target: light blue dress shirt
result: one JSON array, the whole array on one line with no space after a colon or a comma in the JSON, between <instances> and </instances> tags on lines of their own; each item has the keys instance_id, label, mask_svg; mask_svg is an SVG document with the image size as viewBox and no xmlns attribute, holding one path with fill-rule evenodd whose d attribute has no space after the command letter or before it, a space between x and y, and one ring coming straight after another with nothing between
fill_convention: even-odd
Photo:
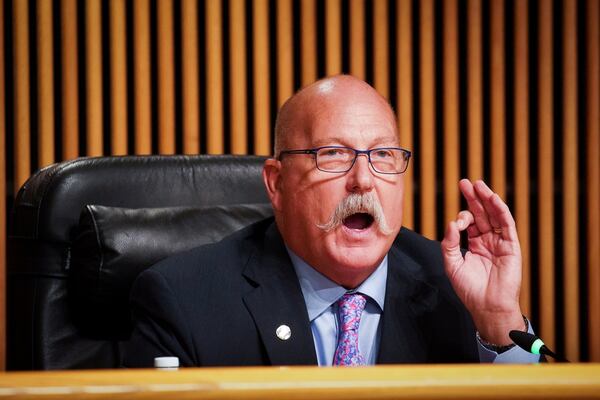
<instances>
[{"instance_id":1,"label":"light blue dress shirt","mask_svg":"<svg viewBox=\"0 0 600 400\"><path fill-rule=\"evenodd\" d=\"M293 265L297 274L308 312L318 362L318 366L331 366L336 348L339 326L337 300L349 291L329 279L310 266L287 247ZM367 302L361 318L359 330L359 350L369 365L375 364L379 348L381 333L380 317L384 309L388 264L387 254L381 263L373 273L358 287L350 292L359 292L367 296ZM485 348L478 340L480 363L535 363L539 361L539 356L527 352L515 346L511 349L500 354ZM529 334L534 332L529 323Z\"/></svg>"},{"instance_id":2,"label":"light blue dress shirt","mask_svg":"<svg viewBox=\"0 0 600 400\"><path fill-rule=\"evenodd\" d=\"M330 280L314 269L288 249L289 254L297 274L306 304L319 366L331 366L336 348L339 325L337 300L349 291ZM357 288L351 292L359 292L367 296L367 302L361 317L359 329L359 350L365 359L366 363L371 365L375 363L379 348L381 330L379 322L384 306L388 264L387 255L375 271Z\"/></svg>"}]
</instances>

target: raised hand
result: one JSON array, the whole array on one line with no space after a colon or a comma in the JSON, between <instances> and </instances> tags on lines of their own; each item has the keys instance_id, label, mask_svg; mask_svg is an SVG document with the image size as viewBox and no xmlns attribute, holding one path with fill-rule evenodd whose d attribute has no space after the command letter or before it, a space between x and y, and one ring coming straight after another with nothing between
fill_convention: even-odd
<instances>
[{"instance_id":1,"label":"raised hand","mask_svg":"<svg viewBox=\"0 0 600 400\"><path fill-rule=\"evenodd\" d=\"M512 343L508 335L509 331L514 329L523 330L525 326L519 304L519 295L521 280L522 259L515 222L507 205L482 181L471 182L464 178L459 184L460 189L468 204L468 210L461 211L455 220L449 222L442 244L442 250L446 272L456 292L469 311L482 338L489 342L499 345ZM460 246L460 232L467 230L469 250L463 256Z\"/></svg>"}]
</instances>

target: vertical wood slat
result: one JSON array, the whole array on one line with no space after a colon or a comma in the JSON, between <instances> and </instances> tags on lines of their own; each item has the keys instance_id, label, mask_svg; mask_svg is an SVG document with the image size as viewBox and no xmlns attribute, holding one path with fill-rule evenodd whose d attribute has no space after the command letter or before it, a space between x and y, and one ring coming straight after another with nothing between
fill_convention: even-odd
<instances>
[{"instance_id":1,"label":"vertical wood slat","mask_svg":"<svg viewBox=\"0 0 600 400\"><path fill-rule=\"evenodd\" d=\"M269 4L268 0L255 0L253 10L253 17L254 69L254 139L254 153L260 155L267 155L271 153L270 136L270 112L269 101L270 103L269 88L270 81L269 74L269 8Z\"/></svg>"},{"instance_id":2,"label":"vertical wood slat","mask_svg":"<svg viewBox=\"0 0 600 400\"><path fill-rule=\"evenodd\" d=\"M294 21L292 11L292 0L281 0L277 2L277 26L276 28L277 34L277 101L278 107L281 107L285 101L292 95L294 90L293 59L293 27Z\"/></svg>"},{"instance_id":3,"label":"vertical wood slat","mask_svg":"<svg viewBox=\"0 0 600 400\"><path fill-rule=\"evenodd\" d=\"M133 37L134 89L134 108L135 142L135 155L151 154L152 148L151 96L150 71L150 0L135 0L133 11Z\"/></svg>"},{"instance_id":4,"label":"vertical wood slat","mask_svg":"<svg viewBox=\"0 0 600 400\"><path fill-rule=\"evenodd\" d=\"M576 0L565 0L563 4L563 114L563 144L562 148L563 170L563 205L564 271L563 281L564 287L563 305L565 312L564 328L566 345L565 352L568 359L573 362L579 361L579 268L578 249L579 245L578 228L578 156L577 145L578 133L577 114L578 110L577 93L577 51L576 47L577 21Z\"/></svg>"},{"instance_id":5,"label":"vertical wood slat","mask_svg":"<svg viewBox=\"0 0 600 400\"><path fill-rule=\"evenodd\" d=\"M491 77L490 99L491 105L490 125L491 135L490 151L491 155L491 184L493 189L501 198L506 199L506 173L505 124L505 71L504 42L504 0L495 0L490 3L491 10L490 11L491 26L490 39L491 52L490 59L491 69L490 73Z\"/></svg>"},{"instance_id":6,"label":"vertical wood slat","mask_svg":"<svg viewBox=\"0 0 600 400\"><path fill-rule=\"evenodd\" d=\"M446 0L443 4L444 24L444 44L443 53L444 75L444 86L443 90L444 96L444 141L443 145L444 153L444 221L455 219L460 209L460 195L458 185L460 177L459 122L458 55L458 0Z\"/></svg>"},{"instance_id":7,"label":"vertical wood slat","mask_svg":"<svg viewBox=\"0 0 600 400\"><path fill-rule=\"evenodd\" d=\"M181 5L182 76L182 118L183 140L183 154L198 154L200 151L200 130L199 63L198 38L199 31L198 24L198 0L182 0ZM245 114L239 116L245 118Z\"/></svg>"},{"instance_id":8,"label":"vertical wood slat","mask_svg":"<svg viewBox=\"0 0 600 400\"><path fill-rule=\"evenodd\" d=\"M101 156L103 153L103 104L102 81L102 41L101 0L89 0L85 5L86 49L86 95L87 99L86 110L86 137L87 141L86 156Z\"/></svg>"},{"instance_id":9,"label":"vertical wood slat","mask_svg":"<svg viewBox=\"0 0 600 400\"><path fill-rule=\"evenodd\" d=\"M412 39L412 0L400 0L397 9L397 22L396 26L397 44L398 76L396 92L397 92L398 114L398 125L401 147L411 150L413 150L413 96ZM414 160L405 173L405 193L403 219L403 225L411 229L414 229L414 197L413 193L414 165Z\"/></svg>"},{"instance_id":10,"label":"vertical wood slat","mask_svg":"<svg viewBox=\"0 0 600 400\"><path fill-rule=\"evenodd\" d=\"M482 31L481 0L468 0L467 9L468 28L467 35L468 58L467 63L468 74L467 105L468 115L467 119L468 143L469 151L467 155L468 159L468 176L470 180L483 179L483 93L482 84L483 80L482 76Z\"/></svg>"},{"instance_id":11,"label":"vertical wood slat","mask_svg":"<svg viewBox=\"0 0 600 400\"><path fill-rule=\"evenodd\" d=\"M6 175L6 149L5 145L6 133L6 117L5 112L6 108L5 87L5 74L4 59L0 63L0 371L4 371L6 367L6 284L5 280L6 274L6 182L4 178ZM4 29L0 29L0 54L5 55L5 42ZM5 26L4 0L0 0L0 20L3 26Z\"/></svg>"},{"instance_id":12,"label":"vertical wood slat","mask_svg":"<svg viewBox=\"0 0 600 400\"><path fill-rule=\"evenodd\" d=\"M365 35L364 6L365 8L364 0L350 0L350 73L354 76L364 80L366 75L365 68L366 68L365 59Z\"/></svg>"},{"instance_id":13,"label":"vertical wood slat","mask_svg":"<svg viewBox=\"0 0 600 400\"><path fill-rule=\"evenodd\" d=\"M207 152L210 154L222 154L224 150L223 104L222 67L222 59L221 52L222 42L221 1L205 1L206 29L206 86L207 144Z\"/></svg>"},{"instance_id":14,"label":"vertical wood slat","mask_svg":"<svg viewBox=\"0 0 600 400\"><path fill-rule=\"evenodd\" d=\"M37 0L36 11L37 26L38 82L38 102L37 106L38 128L38 163L41 167L54 163L54 71L53 48L53 25L52 2L41 0Z\"/></svg>"},{"instance_id":15,"label":"vertical wood slat","mask_svg":"<svg viewBox=\"0 0 600 400\"><path fill-rule=\"evenodd\" d=\"M539 180L538 197L539 229L540 303L544 306L540 307L541 320L540 330L546 342L551 348L555 346L555 307L556 303L554 285L555 280L554 267L554 223L553 148L553 120L552 59L553 55L552 44L552 19L553 13L551 1L541 1L539 5L539 16L538 93L539 104L538 115Z\"/></svg>"},{"instance_id":16,"label":"vertical wood slat","mask_svg":"<svg viewBox=\"0 0 600 400\"><path fill-rule=\"evenodd\" d=\"M301 82L302 86L306 86L316 80L317 76L316 53L317 49L316 38L316 0L303 0L301 4Z\"/></svg>"},{"instance_id":17,"label":"vertical wood slat","mask_svg":"<svg viewBox=\"0 0 600 400\"><path fill-rule=\"evenodd\" d=\"M158 148L160 154L175 154L175 111L174 88L174 61L173 0L157 0L157 21L158 71Z\"/></svg>"},{"instance_id":18,"label":"vertical wood slat","mask_svg":"<svg viewBox=\"0 0 600 400\"><path fill-rule=\"evenodd\" d=\"M342 72L341 49L342 49L341 36L341 0L329 0L325 2L325 13L326 21L325 25L326 33L326 75L335 75Z\"/></svg>"},{"instance_id":19,"label":"vertical wood slat","mask_svg":"<svg viewBox=\"0 0 600 400\"><path fill-rule=\"evenodd\" d=\"M281 0L277 2L277 64L277 101L278 107L281 107L285 101L292 95L294 90L293 51L294 44L293 41L293 27L294 21L292 11L292 0Z\"/></svg>"},{"instance_id":20,"label":"vertical wood slat","mask_svg":"<svg viewBox=\"0 0 600 400\"><path fill-rule=\"evenodd\" d=\"M128 153L127 146L127 87L126 32L126 19L125 0L110 0L110 59L111 115L111 155L124 155Z\"/></svg>"},{"instance_id":21,"label":"vertical wood slat","mask_svg":"<svg viewBox=\"0 0 600 400\"><path fill-rule=\"evenodd\" d=\"M421 180L420 185L422 189L420 194L421 216L421 233L425 236L432 239L436 238L436 216L434 210L436 210L436 156L435 123L436 110L435 105L435 76L434 67L435 63L434 42L434 5L432 0L425 0L420 3L420 49L421 53L420 66L421 70L420 81L421 98L420 103L421 143L420 158Z\"/></svg>"},{"instance_id":22,"label":"vertical wood slat","mask_svg":"<svg viewBox=\"0 0 600 400\"><path fill-rule=\"evenodd\" d=\"M231 0L230 5L230 61L231 59L230 76L231 86L230 99L231 115L236 116L231 121L231 154L247 154L247 111L246 96L247 92L246 75L245 36L245 0Z\"/></svg>"},{"instance_id":23,"label":"vertical wood slat","mask_svg":"<svg viewBox=\"0 0 600 400\"><path fill-rule=\"evenodd\" d=\"M514 70L514 136L515 206L514 213L520 242L523 263L522 282L520 296L520 302L523 313L527 316L531 316L531 277L530 254L530 191L529 187L530 175L529 161L530 157L529 150L529 88L528 23L528 3L523 1L515 3L514 30L515 65Z\"/></svg>"},{"instance_id":24,"label":"vertical wood slat","mask_svg":"<svg viewBox=\"0 0 600 400\"><path fill-rule=\"evenodd\" d=\"M14 186L15 194L30 175L30 99L29 90L30 82L29 75L30 71L29 62L29 34L28 1L18 1L13 4L13 19L14 53L13 57L14 67L13 73L14 89L14 166L15 172Z\"/></svg>"},{"instance_id":25,"label":"vertical wood slat","mask_svg":"<svg viewBox=\"0 0 600 400\"><path fill-rule=\"evenodd\" d=\"M374 3L373 21L374 31L374 45L373 43L374 54L373 58L374 84L375 89L383 96L389 100L389 70L388 29L388 5L387 0L375 0Z\"/></svg>"},{"instance_id":26,"label":"vertical wood slat","mask_svg":"<svg viewBox=\"0 0 600 400\"><path fill-rule=\"evenodd\" d=\"M588 318L588 329L590 361L600 362L600 310L600 206L600 161L598 154L600 147L600 29L598 23L600 19L600 0L587 0L586 6L586 69L586 112L586 164L587 224L586 238L587 246Z\"/></svg>"},{"instance_id":27,"label":"vertical wood slat","mask_svg":"<svg viewBox=\"0 0 600 400\"><path fill-rule=\"evenodd\" d=\"M79 154L79 103L78 84L79 78L77 52L78 46L77 19L77 0L61 0L61 46L62 82L61 92L62 102L62 156L63 160L75 159Z\"/></svg>"}]
</instances>

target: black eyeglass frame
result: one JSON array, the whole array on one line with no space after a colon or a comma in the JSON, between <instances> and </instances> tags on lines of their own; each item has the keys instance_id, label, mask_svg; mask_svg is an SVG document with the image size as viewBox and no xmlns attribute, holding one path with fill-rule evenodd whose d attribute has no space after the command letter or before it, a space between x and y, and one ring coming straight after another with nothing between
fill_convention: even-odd
<instances>
[{"instance_id":1,"label":"black eyeglass frame","mask_svg":"<svg viewBox=\"0 0 600 400\"><path fill-rule=\"evenodd\" d=\"M323 172L330 173L344 173L350 171L353 167L358 156L362 154L366 154L370 167L376 172L382 174L396 175L404 173L408 168L409 162L412 155L412 151L397 147L382 147L365 150L360 150L344 146L322 146L317 148L307 149L281 150L277 158L280 162L285 154L293 155L304 154L309 154L314 156L315 164L317 169ZM352 150L354 153L354 158L348 169L341 171L331 171L320 169L317 159L317 152L323 149L343 149ZM371 152L382 150L398 150L404 153L406 161L404 169L399 172L383 172L378 170L373 164L371 158Z\"/></svg>"}]
</instances>

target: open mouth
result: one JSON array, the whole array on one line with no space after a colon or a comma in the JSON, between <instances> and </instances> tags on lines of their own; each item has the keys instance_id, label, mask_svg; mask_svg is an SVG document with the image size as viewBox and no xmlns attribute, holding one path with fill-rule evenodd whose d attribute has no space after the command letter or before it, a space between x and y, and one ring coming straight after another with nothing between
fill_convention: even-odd
<instances>
[{"instance_id":1,"label":"open mouth","mask_svg":"<svg viewBox=\"0 0 600 400\"><path fill-rule=\"evenodd\" d=\"M362 230L367 229L373 224L374 218L370 214L366 213L355 213L345 218L343 221L344 226L350 229Z\"/></svg>"}]
</instances>

